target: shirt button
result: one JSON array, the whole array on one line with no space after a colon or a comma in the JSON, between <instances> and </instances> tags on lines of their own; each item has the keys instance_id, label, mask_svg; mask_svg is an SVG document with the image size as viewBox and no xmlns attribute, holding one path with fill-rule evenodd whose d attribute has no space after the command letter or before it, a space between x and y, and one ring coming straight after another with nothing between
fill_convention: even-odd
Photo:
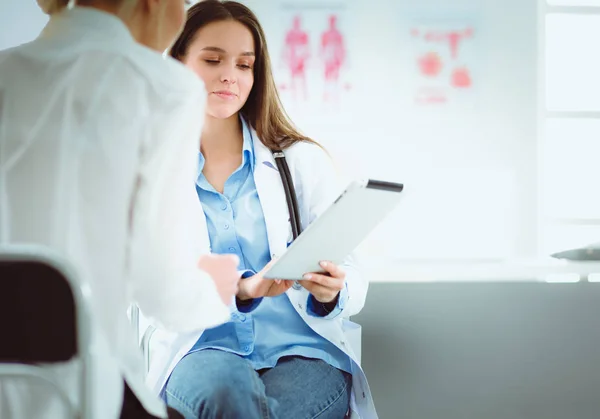
<instances>
[{"instance_id":1,"label":"shirt button","mask_svg":"<svg viewBox=\"0 0 600 419\"><path fill-rule=\"evenodd\" d=\"M229 224L224 224L224 226L223 226L225 230L228 230L229 228Z\"/></svg>"},{"instance_id":2,"label":"shirt button","mask_svg":"<svg viewBox=\"0 0 600 419\"><path fill-rule=\"evenodd\" d=\"M293 283L292 288L295 290L299 290L303 287L302 286L299 282L300 281L294 281L294 285Z\"/></svg>"},{"instance_id":3,"label":"shirt button","mask_svg":"<svg viewBox=\"0 0 600 419\"><path fill-rule=\"evenodd\" d=\"M249 345L245 345L243 348L243 349L245 352L249 352L251 348Z\"/></svg>"},{"instance_id":4,"label":"shirt button","mask_svg":"<svg viewBox=\"0 0 600 419\"><path fill-rule=\"evenodd\" d=\"M238 318L241 322L245 322L246 320L246 316L242 314L241 313L238 317Z\"/></svg>"},{"instance_id":5,"label":"shirt button","mask_svg":"<svg viewBox=\"0 0 600 419\"><path fill-rule=\"evenodd\" d=\"M225 211L225 209L226 211L228 207L226 203L223 203L221 207L221 209Z\"/></svg>"},{"instance_id":6,"label":"shirt button","mask_svg":"<svg viewBox=\"0 0 600 419\"><path fill-rule=\"evenodd\" d=\"M230 246L229 251L234 252L236 251L236 248L235 247L231 247Z\"/></svg>"}]
</instances>

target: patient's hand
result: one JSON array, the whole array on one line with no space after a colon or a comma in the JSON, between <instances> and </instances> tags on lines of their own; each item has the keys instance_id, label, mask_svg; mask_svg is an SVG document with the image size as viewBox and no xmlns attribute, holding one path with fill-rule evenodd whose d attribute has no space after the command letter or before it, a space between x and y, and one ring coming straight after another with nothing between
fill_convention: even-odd
<instances>
[{"instance_id":1,"label":"patient's hand","mask_svg":"<svg viewBox=\"0 0 600 419\"><path fill-rule=\"evenodd\" d=\"M256 298L277 296L285 292L292 287L294 281L290 280L278 280L264 279L263 277L264 273L268 270L275 261L276 260L272 260L259 272L248 278L241 279L239 283L239 290L237 296L239 300L247 300Z\"/></svg>"},{"instance_id":2,"label":"patient's hand","mask_svg":"<svg viewBox=\"0 0 600 419\"><path fill-rule=\"evenodd\" d=\"M336 298L345 285L345 272L338 266L330 262L324 261L319 264L327 273L326 274L310 273L304 275L304 280L300 281L301 285L313 295L316 300L322 303L330 303Z\"/></svg>"},{"instance_id":3,"label":"patient's hand","mask_svg":"<svg viewBox=\"0 0 600 419\"><path fill-rule=\"evenodd\" d=\"M228 255L210 254L201 256L198 263L199 267L210 275L214 282L222 302L226 305L230 304L233 298L237 294L238 288L239 276L237 269L239 262L239 258L235 255Z\"/></svg>"}]
</instances>

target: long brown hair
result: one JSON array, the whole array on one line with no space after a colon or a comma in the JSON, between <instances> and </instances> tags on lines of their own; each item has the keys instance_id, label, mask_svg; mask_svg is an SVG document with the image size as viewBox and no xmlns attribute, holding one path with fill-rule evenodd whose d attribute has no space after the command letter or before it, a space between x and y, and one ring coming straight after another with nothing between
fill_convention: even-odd
<instances>
[{"instance_id":1,"label":"long brown hair","mask_svg":"<svg viewBox=\"0 0 600 419\"><path fill-rule=\"evenodd\" d=\"M190 45L194 40L199 30L210 23L229 20L233 20L242 24L250 30L253 36L255 47L254 83L248 98L240 112L243 117L256 131L259 138L264 145L272 150L283 150L298 142L317 142L303 135L297 130L284 109L278 94L271 67L271 62L267 48L265 34L255 14L246 6L236 1L205 0L197 3L189 9L186 23L183 31L170 50L170 56L180 61L184 60Z\"/></svg>"}]
</instances>

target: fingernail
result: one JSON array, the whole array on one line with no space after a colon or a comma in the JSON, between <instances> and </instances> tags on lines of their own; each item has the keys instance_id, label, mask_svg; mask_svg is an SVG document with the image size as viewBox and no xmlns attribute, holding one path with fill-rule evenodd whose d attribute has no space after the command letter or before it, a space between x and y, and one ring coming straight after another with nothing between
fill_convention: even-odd
<instances>
[{"instance_id":1,"label":"fingernail","mask_svg":"<svg viewBox=\"0 0 600 419\"><path fill-rule=\"evenodd\" d=\"M321 263L322 268L323 267L327 267L328 263L329 262L323 261Z\"/></svg>"},{"instance_id":2,"label":"fingernail","mask_svg":"<svg viewBox=\"0 0 600 419\"><path fill-rule=\"evenodd\" d=\"M303 278L308 280L312 278L312 275L310 274L305 274L303 277Z\"/></svg>"}]
</instances>

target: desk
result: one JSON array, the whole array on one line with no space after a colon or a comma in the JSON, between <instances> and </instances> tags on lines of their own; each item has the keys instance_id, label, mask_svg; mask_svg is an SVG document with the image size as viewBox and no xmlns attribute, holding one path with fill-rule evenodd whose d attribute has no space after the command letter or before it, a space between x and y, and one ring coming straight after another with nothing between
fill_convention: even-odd
<instances>
[{"instance_id":1,"label":"desk","mask_svg":"<svg viewBox=\"0 0 600 419\"><path fill-rule=\"evenodd\" d=\"M600 386L600 284L579 279L600 272L600 262L571 263L560 261L515 261L475 263L395 263L392 275L390 265L379 264L380 272L367 270L373 277L365 307L353 320L362 325L362 364L368 377L380 418L431 419L597 419L600 406L597 391ZM549 283L543 278L575 273L573 283Z\"/></svg>"},{"instance_id":2,"label":"desk","mask_svg":"<svg viewBox=\"0 0 600 419\"><path fill-rule=\"evenodd\" d=\"M600 282L600 262L573 262L551 259L518 259L503 261L475 261L471 262L459 261L391 261L383 261L372 259L364 261L365 271L368 275L371 282L419 282L442 281L527 281L536 280L548 282L578 282L581 278L588 279L592 282Z\"/></svg>"}]
</instances>

